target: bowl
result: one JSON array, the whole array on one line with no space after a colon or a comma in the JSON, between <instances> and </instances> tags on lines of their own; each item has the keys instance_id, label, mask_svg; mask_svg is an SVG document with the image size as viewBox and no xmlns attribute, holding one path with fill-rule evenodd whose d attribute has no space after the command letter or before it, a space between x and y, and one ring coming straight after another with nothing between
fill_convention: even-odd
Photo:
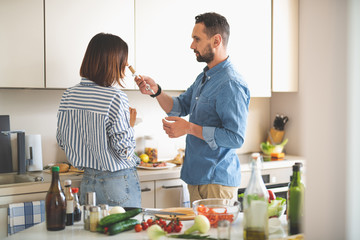
<instances>
[{"instance_id":1,"label":"bowl","mask_svg":"<svg viewBox=\"0 0 360 240\"><path fill-rule=\"evenodd\" d=\"M206 216L209 220L211 227L217 228L218 222L223 220L227 220L231 223L235 221L240 211L240 202L238 201L228 199L211 198L207 199L203 199L199 200L193 202L193 210L196 215L202 215Z\"/></svg>"}]
</instances>

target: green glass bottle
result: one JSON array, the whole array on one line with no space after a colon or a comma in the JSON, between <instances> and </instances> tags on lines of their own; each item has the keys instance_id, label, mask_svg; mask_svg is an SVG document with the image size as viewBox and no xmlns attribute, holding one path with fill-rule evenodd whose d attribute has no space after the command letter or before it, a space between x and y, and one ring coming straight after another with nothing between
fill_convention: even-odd
<instances>
[{"instance_id":1,"label":"green glass bottle","mask_svg":"<svg viewBox=\"0 0 360 240\"><path fill-rule=\"evenodd\" d=\"M291 235L298 234L303 232L302 225L303 221L304 203L304 193L305 189L303 184L301 180L300 165L296 164L293 167L293 173L287 197L287 210L288 230L288 234Z\"/></svg>"}]
</instances>

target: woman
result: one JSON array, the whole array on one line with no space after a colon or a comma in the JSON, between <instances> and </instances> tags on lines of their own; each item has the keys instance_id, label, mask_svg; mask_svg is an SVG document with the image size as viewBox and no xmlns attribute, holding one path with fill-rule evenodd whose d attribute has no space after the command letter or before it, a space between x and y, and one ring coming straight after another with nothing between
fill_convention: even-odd
<instances>
[{"instance_id":1,"label":"woman","mask_svg":"<svg viewBox=\"0 0 360 240\"><path fill-rule=\"evenodd\" d=\"M84 169L84 175L80 187L80 203L85 204L85 196L87 192L96 192L97 204L107 204L111 206L136 207L141 207L141 194L139 180L136 168L139 160L134 151L135 147L134 130L130 124L134 124L136 113L135 109L129 109L128 99L125 93L114 86L116 83L123 87L120 81L124 78L128 55L128 46L120 37L109 34L99 33L92 38L87 48L80 70L81 82L75 86L66 90L62 97L58 113L57 134L57 141L59 145L65 152L68 160L73 166ZM130 119L130 110L133 114Z\"/></svg>"}]
</instances>

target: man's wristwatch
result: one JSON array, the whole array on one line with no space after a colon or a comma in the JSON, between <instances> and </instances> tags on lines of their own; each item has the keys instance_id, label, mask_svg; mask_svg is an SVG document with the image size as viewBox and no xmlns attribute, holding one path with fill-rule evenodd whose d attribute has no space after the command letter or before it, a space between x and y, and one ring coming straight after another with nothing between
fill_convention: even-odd
<instances>
[{"instance_id":1,"label":"man's wristwatch","mask_svg":"<svg viewBox=\"0 0 360 240\"><path fill-rule=\"evenodd\" d=\"M161 94L162 89L161 88L159 85L160 84L157 84L158 88L158 90L155 94L151 95L149 95L153 98L154 98Z\"/></svg>"}]
</instances>

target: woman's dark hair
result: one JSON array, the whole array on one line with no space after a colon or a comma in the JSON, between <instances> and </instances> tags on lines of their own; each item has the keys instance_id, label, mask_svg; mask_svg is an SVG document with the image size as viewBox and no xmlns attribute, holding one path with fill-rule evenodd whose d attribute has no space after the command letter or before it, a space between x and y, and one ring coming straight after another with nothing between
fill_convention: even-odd
<instances>
[{"instance_id":1,"label":"woman's dark hair","mask_svg":"<svg viewBox=\"0 0 360 240\"><path fill-rule=\"evenodd\" d=\"M219 14L213 12L209 12L209 13L200 14L195 17L196 23L203 23L205 26L205 32L209 38L215 35L216 34L220 34L223 40L223 43L225 47L227 46L229 38L230 32L230 27L226 19L226 18Z\"/></svg>"},{"instance_id":2,"label":"woman's dark hair","mask_svg":"<svg viewBox=\"0 0 360 240\"><path fill-rule=\"evenodd\" d=\"M128 47L127 43L117 36L111 34L99 33L92 38L89 43L80 69L80 76L87 78L98 84L98 85L107 87L112 86L116 81L121 87L125 87L120 82L125 76L125 68L127 64L128 54Z\"/></svg>"}]
</instances>

